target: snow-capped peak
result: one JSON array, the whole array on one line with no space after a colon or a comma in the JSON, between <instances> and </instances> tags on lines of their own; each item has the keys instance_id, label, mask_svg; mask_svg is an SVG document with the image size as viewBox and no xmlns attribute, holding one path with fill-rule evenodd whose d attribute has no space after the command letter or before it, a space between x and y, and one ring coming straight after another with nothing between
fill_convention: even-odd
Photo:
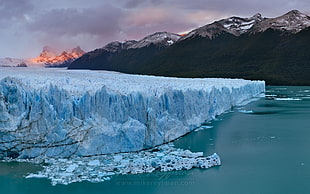
<instances>
[{"instance_id":1,"label":"snow-capped peak","mask_svg":"<svg viewBox=\"0 0 310 194\"><path fill-rule=\"evenodd\" d=\"M129 40L129 41L122 42L116 41L109 43L105 46L104 45L103 49L109 52L117 52L122 50L126 50L127 49L133 45L135 45L138 41L133 40Z\"/></svg>"},{"instance_id":2,"label":"snow-capped peak","mask_svg":"<svg viewBox=\"0 0 310 194\"><path fill-rule=\"evenodd\" d=\"M250 18L255 20L258 21L262 21L264 19L260 13L258 13L254 15Z\"/></svg>"},{"instance_id":3,"label":"snow-capped peak","mask_svg":"<svg viewBox=\"0 0 310 194\"><path fill-rule=\"evenodd\" d=\"M207 37L211 39L224 32L232 34L236 36L238 36L249 31L253 26L260 22L264 20L264 19L261 14L258 13L253 16L249 18L243 18L234 16L229 18L216 21L214 23L206 25L192 31L187 35L182 37L180 40L184 40L189 38L192 37L199 36L203 37Z\"/></svg>"},{"instance_id":4,"label":"snow-capped peak","mask_svg":"<svg viewBox=\"0 0 310 194\"><path fill-rule=\"evenodd\" d=\"M310 16L307 15L302 13L297 10L293 10L281 16L274 18L269 18L261 22L258 31L264 31L269 28L278 30L287 31L294 33L301 31L301 30L310 26Z\"/></svg>"},{"instance_id":5,"label":"snow-capped peak","mask_svg":"<svg viewBox=\"0 0 310 194\"><path fill-rule=\"evenodd\" d=\"M253 33L266 31L268 29L272 29L290 32L291 33L296 33L310 26L310 16L302 13L297 10L293 10L283 15L275 18L265 18L259 13L258 13L251 17L247 18L235 17L235 16L217 21L211 24L206 25L196 29L192 31L188 34L179 40L184 40L196 36L207 37L211 39L224 32L232 34L236 36L246 33Z\"/></svg>"},{"instance_id":6,"label":"snow-capped peak","mask_svg":"<svg viewBox=\"0 0 310 194\"><path fill-rule=\"evenodd\" d=\"M119 42L119 41L112 42L103 47L103 49L109 52L118 52L122 50L133 49L139 48L146 47L152 44L164 46L169 46L175 43L181 36L177 34L165 32L157 32L155 33L150 35L138 41L132 40L127 41L123 42Z\"/></svg>"},{"instance_id":7,"label":"snow-capped peak","mask_svg":"<svg viewBox=\"0 0 310 194\"><path fill-rule=\"evenodd\" d=\"M103 49L108 51L111 52L116 52L122 49L122 47L123 47L121 42L117 41L113 41L115 42L108 43L105 47L104 45Z\"/></svg>"},{"instance_id":8,"label":"snow-capped peak","mask_svg":"<svg viewBox=\"0 0 310 194\"><path fill-rule=\"evenodd\" d=\"M231 17L227 19L223 19L217 22L219 23L231 33L237 36L246 32L250 29L257 23L263 21L262 15L258 13L253 16L249 18L233 17Z\"/></svg>"},{"instance_id":9,"label":"snow-capped peak","mask_svg":"<svg viewBox=\"0 0 310 194\"><path fill-rule=\"evenodd\" d=\"M166 32L157 32L148 36L147 36L141 40L140 40L135 44L132 45L128 48L140 48L148 46L152 44L160 45L165 46L169 46L173 44L175 42L180 38L180 35L172 33Z\"/></svg>"}]
</instances>

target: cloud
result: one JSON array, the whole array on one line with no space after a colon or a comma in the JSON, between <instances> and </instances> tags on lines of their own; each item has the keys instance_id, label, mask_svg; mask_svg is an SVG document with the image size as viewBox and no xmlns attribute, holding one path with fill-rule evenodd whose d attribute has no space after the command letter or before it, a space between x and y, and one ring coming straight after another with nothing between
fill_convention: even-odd
<instances>
[{"instance_id":1,"label":"cloud","mask_svg":"<svg viewBox=\"0 0 310 194\"><path fill-rule=\"evenodd\" d=\"M31 17L31 18L25 26L26 30L32 33L42 45L49 45L55 47L63 47L67 48L79 45L85 49L92 49L104 46L108 42L120 39L122 39L121 21L124 16L123 10L110 4L104 4L99 6L90 8L55 8L48 10L44 10Z\"/></svg>"},{"instance_id":2,"label":"cloud","mask_svg":"<svg viewBox=\"0 0 310 194\"><path fill-rule=\"evenodd\" d=\"M152 6L156 6L161 4L165 1L163 0L122 0L123 4L124 2L124 7L127 8L133 8L142 7L147 6L145 7Z\"/></svg>"},{"instance_id":3,"label":"cloud","mask_svg":"<svg viewBox=\"0 0 310 194\"><path fill-rule=\"evenodd\" d=\"M170 12L168 10L161 8L155 8L149 7L147 8L141 9L137 12L135 11L128 15L126 19L125 20L127 21L127 25L131 25L139 27L147 27L147 26L160 24L172 19Z\"/></svg>"},{"instance_id":4,"label":"cloud","mask_svg":"<svg viewBox=\"0 0 310 194\"><path fill-rule=\"evenodd\" d=\"M15 22L23 22L26 18L27 13L31 12L34 8L31 2L26 0L0 0L0 21L2 25L6 25L11 26L9 25L14 25Z\"/></svg>"},{"instance_id":5,"label":"cloud","mask_svg":"<svg viewBox=\"0 0 310 194\"><path fill-rule=\"evenodd\" d=\"M80 34L84 34L101 35L111 36L119 31L119 22L123 14L121 10L108 4L102 6L97 8L84 9L82 10L70 8L66 9L55 9L49 10L38 15L34 18L32 22L28 24L28 29L31 30L51 35L62 36L75 36Z\"/></svg>"},{"instance_id":6,"label":"cloud","mask_svg":"<svg viewBox=\"0 0 310 194\"><path fill-rule=\"evenodd\" d=\"M128 11L126 17L123 21L123 30L127 37L131 39L138 39L142 38L147 35L160 31L165 31L177 33L186 29L195 27L195 23L188 21L185 14L175 9L158 6L156 7L149 7L139 8L139 11L134 10Z\"/></svg>"},{"instance_id":7,"label":"cloud","mask_svg":"<svg viewBox=\"0 0 310 194\"><path fill-rule=\"evenodd\" d=\"M151 0L145 1L132 0L124 2L129 7L135 8L128 8L110 3L107 3L96 7L86 8L55 8L44 10L35 14L28 18L26 26L27 31L31 31L36 34L38 41L45 45L74 46L78 44L85 48L92 48L101 47L111 41L130 39L140 39L149 34L159 31L178 32L191 29L197 26L197 23L188 20L188 16L180 10L164 6L163 1L159 0Z\"/></svg>"}]
</instances>

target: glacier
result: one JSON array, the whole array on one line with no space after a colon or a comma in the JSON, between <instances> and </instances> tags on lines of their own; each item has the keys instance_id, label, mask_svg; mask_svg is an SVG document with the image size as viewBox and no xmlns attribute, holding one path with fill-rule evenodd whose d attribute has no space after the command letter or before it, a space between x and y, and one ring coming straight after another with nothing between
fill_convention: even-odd
<instances>
[{"instance_id":1,"label":"glacier","mask_svg":"<svg viewBox=\"0 0 310 194\"><path fill-rule=\"evenodd\" d=\"M34 158L60 158L76 156L94 156L104 154L127 152L143 150L172 141L194 130L202 124L213 119L218 115L253 98L265 92L265 82L236 79L206 78L174 78L138 75L131 75L114 72L79 70L71 71L64 69L25 68L8 68L0 68L0 159L11 158L27 159Z\"/></svg>"}]
</instances>

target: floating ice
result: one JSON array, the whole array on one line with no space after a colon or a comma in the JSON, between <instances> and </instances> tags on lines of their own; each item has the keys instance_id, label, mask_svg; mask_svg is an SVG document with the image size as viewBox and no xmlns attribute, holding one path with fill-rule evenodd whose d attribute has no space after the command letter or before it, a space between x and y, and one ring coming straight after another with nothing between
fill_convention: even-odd
<instances>
[{"instance_id":1,"label":"floating ice","mask_svg":"<svg viewBox=\"0 0 310 194\"><path fill-rule=\"evenodd\" d=\"M99 182L110 180L110 177L114 175L125 174L133 174L150 173L156 171L160 171L164 172L178 170L188 170L194 168L209 168L215 166L221 165L221 161L218 155L215 153L210 156L204 157L202 152L193 153L192 151L174 148L172 144L164 145L148 150L135 153L123 153L108 155L88 157L76 157L71 159L71 164L60 159L45 159L46 165L43 170L36 173L29 174L26 178L47 178L51 180L52 185L60 184L64 184L66 185L71 183L84 181Z\"/></svg>"},{"instance_id":2,"label":"floating ice","mask_svg":"<svg viewBox=\"0 0 310 194\"><path fill-rule=\"evenodd\" d=\"M203 125L198 128L194 130L196 131L200 131L206 129L210 129L214 127L215 126L209 126Z\"/></svg>"},{"instance_id":3,"label":"floating ice","mask_svg":"<svg viewBox=\"0 0 310 194\"><path fill-rule=\"evenodd\" d=\"M250 114L254 112L251 110L239 110L237 111L241 113Z\"/></svg>"},{"instance_id":4,"label":"floating ice","mask_svg":"<svg viewBox=\"0 0 310 194\"><path fill-rule=\"evenodd\" d=\"M265 97L277 97L277 95L272 94L268 94L268 96L266 93Z\"/></svg>"},{"instance_id":5,"label":"floating ice","mask_svg":"<svg viewBox=\"0 0 310 194\"><path fill-rule=\"evenodd\" d=\"M299 98L274 98L274 100L281 101L299 101L303 99Z\"/></svg>"}]
</instances>

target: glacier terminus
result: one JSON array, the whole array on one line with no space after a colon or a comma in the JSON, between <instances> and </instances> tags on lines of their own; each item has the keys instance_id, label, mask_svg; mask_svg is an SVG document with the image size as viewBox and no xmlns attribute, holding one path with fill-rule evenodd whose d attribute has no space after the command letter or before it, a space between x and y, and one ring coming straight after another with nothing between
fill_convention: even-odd
<instances>
[{"instance_id":1,"label":"glacier terminus","mask_svg":"<svg viewBox=\"0 0 310 194\"><path fill-rule=\"evenodd\" d=\"M95 156L99 155L143 150L169 142L192 131L203 123L212 120L218 115L259 95L265 91L265 82L236 79L204 78L173 78L138 75L129 75L115 72L82 70L78 71L70 71L63 69L24 68L0 68L0 159L11 158L20 159L43 158L65 158L73 156Z\"/></svg>"}]
</instances>

